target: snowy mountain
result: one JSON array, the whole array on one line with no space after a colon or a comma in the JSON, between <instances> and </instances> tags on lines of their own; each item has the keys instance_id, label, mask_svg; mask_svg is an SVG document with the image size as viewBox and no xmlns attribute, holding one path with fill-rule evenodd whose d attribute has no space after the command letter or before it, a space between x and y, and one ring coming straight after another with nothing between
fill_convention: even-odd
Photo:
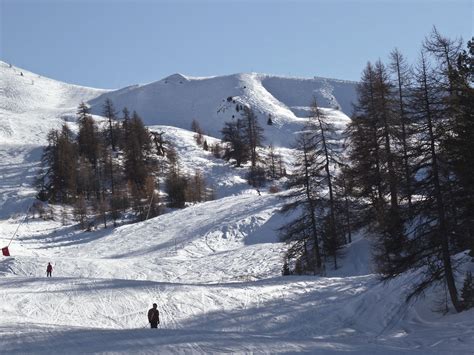
<instances>
[{"instance_id":1,"label":"snowy mountain","mask_svg":"<svg viewBox=\"0 0 474 355\"><path fill-rule=\"evenodd\" d=\"M343 130L349 119L345 113L349 114L355 93L355 83L338 80L317 78L312 79L283 78L259 74L243 74L206 78L193 78L178 74L172 75L162 80L145 85L137 85L114 91L77 86L50 79L0 61L0 155L3 161L13 162L4 173L0 182L0 216L7 217L13 212L25 209L28 204L26 196L31 196L34 192L31 187L48 131L66 122L74 130L76 126L76 110L81 101L90 104L93 112L100 117L104 100L111 97L118 112L126 107L139 113L148 125L166 125L189 130L193 119L197 119L207 135L220 138L220 131L225 121L231 120L239 115L236 109L236 104L251 105L258 115L264 128L265 144L272 144L278 147L287 148L292 146L295 133L302 129L308 115L308 106L314 96L337 127ZM21 193L15 184L20 181L30 187L29 194ZM270 113L275 123L271 126L265 125ZM335 109L342 108L344 112Z\"/></svg>"},{"instance_id":2,"label":"snowy mountain","mask_svg":"<svg viewBox=\"0 0 474 355\"><path fill-rule=\"evenodd\" d=\"M244 181L245 169L238 169L198 147L189 128L193 119L197 119L212 141L217 140L222 124L236 113L235 104L252 104L263 121L270 112L276 124L264 127L267 142L273 142L286 159L290 155L294 132L301 128L313 94L341 129L347 122L355 83L324 79L295 79L256 74L242 74L210 78L193 78L175 75L154 83L110 91L80 87L41 77L0 62L0 247L7 245L18 228L18 235L10 246L12 256L0 258L0 353L72 354L77 353L290 353L302 352L317 353L349 352L361 354L470 354L474 346L474 310L444 316L433 311L434 301L444 290L431 290L427 298L405 303L405 297L418 274L408 274L385 284L380 282L371 267L370 241L358 234L347 248L339 270L328 269L326 277L301 276L281 277L282 252L286 246L279 242L277 229L290 217L277 213L283 200L265 190L260 195ZM163 131L175 147L185 169L200 169L217 191L218 199L173 211L143 222L87 232L79 230L70 217L47 220L30 217L19 227L35 194L32 184L48 129L59 127L65 120L74 128L74 114L80 101L90 102L96 114L100 114L102 102L108 97L112 99L117 109L126 106L142 115L151 130ZM147 328L146 312L153 302L157 303L162 316L158 333ZM53 263L53 279L44 278L47 262ZM60 206L54 206L60 216Z\"/></svg>"},{"instance_id":3,"label":"snowy mountain","mask_svg":"<svg viewBox=\"0 0 474 355\"><path fill-rule=\"evenodd\" d=\"M320 106L330 109L342 116L351 114L354 100L356 83L322 78L308 79L286 78L253 73L204 78L197 78L176 74L150 84L133 86L115 91L108 92L90 101L93 113L100 114L105 100L109 97L118 109L125 107L138 113L148 125L160 124L189 129L192 119L197 120L206 133L218 138L224 123L240 116L237 105L250 105L259 116L261 125L264 126L270 114L275 125L267 128L265 134L267 141L277 145L288 146L293 142L289 138L302 124L302 118L307 118L311 102L314 96Z\"/></svg>"},{"instance_id":4,"label":"snowy mountain","mask_svg":"<svg viewBox=\"0 0 474 355\"><path fill-rule=\"evenodd\" d=\"M189 129L193 119L197 120L206 133L214 137L220 137L220 131L224 123L240 116L236 109L237 105L250 105L260 118L260 123L265 129L266 144L288 147L294 142L293 134L301 128L307 118L311 102L315 97L319 105L327 110L335 122L339 122L342 128L347 122L355 97L356 82L319 78L309 79L280 77L254 73L202 78L187 77L181 74L175 74L161 80L144 85L136 85L116 90L95 89L68 84L49 79L0 61L0 138L2 143L14 144L18 143L44 144L47 133L53 128L57 128L64 122L74 122L77 106L83 101L91 105L92 113L101 116L104 101L110 97L119 113L125 106L131 111L136 110L147 125L165 125ZM274 125L265 127L270 114Z\"/></svg>"}]
</instances>

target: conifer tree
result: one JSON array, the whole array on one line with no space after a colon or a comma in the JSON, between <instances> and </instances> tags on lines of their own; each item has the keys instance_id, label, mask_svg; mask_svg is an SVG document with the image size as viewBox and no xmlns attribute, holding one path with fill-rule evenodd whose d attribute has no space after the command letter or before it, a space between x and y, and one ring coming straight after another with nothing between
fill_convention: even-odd
<instances>
[{"instance_id":1,"label":"conifer tree","mask_svg":"<svg viewBox=\"0 0 474 355\"><path fill-rule=\"evenodd\" d=\"M269 113L267 121L267 125L273 125L272 115L270 114Z\"/></svg>"},{"instance_id":2,"label":"conifer tree","mask_svg":"<svg viewBox=\"0 0 474 355\"><path fill-rule=\"evenodd\" d=\"M78 121L79 129L77 137L78 149L78 153L88 159L91 164L95 168L98 162L98 155L100 140L97 126L92 118L89 113L89 109L83 103L79 106L78 115Z\"/></svg>"},{"instance_id":3,"label":"conifer tree","mask_svg":"<svg viewBox=\"0 0 474 355\"><path fill-rule=\"evenodd\" d=\"M211 146L211 151L214 157L219 159L222 158L222 148L220 144L219 143L215 143L215 144Z\"/></svg>"},{"instance_id":4,"label":"conifer tree","mask_svg":"<svg viewBox=\"0 0 474 355\"><path fill-rule=\"evenodd\" d=\"M174 208L184 208L187 198L186 193L188 189L189 179L181 172L179 160L176 150L172 147L170 147L167 152L168 164L168 171L165 178L165 191L168 196L168 206Z\"/></svg>"},{"instance_id":5,"label":"conifer tree","mask_svg":"<svg viewBox=\"0 0 474 355\"><path fill-rule=\"evenodd\" d=\"M88 214L88 210L86 201L83 195L79 195L74 204L73 215L74 213L75 220L79 222L81 229L85 229L89 227Z\"/></svg>"},{"instance_id":6,"label":"conifer tree","mask_svg":"<svg viewBox=\"0 0 474 355\"><path fill-rule=\"evenodd\" d=\"M195 172L190 178L188 182L187 187L186 196L187 196L186 200L192 202L202 202L207 198L205 197L206 191L206 186L204 178L200 170L195 170Z\"/></svg>"},{"instance_id":7,"label":"conifer tree","mask_svg":"<svg viewBox=\"0 0 474 355\"><path fill-rule=\"evenodd\" d=\"M375 103L375 72L371 63L368 63L363 72L361 80L357 88L358 102L352 120L348 126L346 134L349 140L348 155L349 166L345 169L347 182L351 187L351 193L355 199L367 202L363 205L361 205L357 215L358 223L368 225L373 221L380 221L385 213L386 205L386 185L383 178L380 148L380 123L375 116L376 112Z\"/></svg>"},{"instance_id":8,"label":"conifer tree","mask_svg":"<svg viewBox=\"0 0 474 355\"><path fill-rule=\"evenodd\" d=\"M451 78L453 89L451 93L446 99L446 103L451 109L451 119L449 123L450 133L443 142L443 150L454 174L452 188L453 205L456 209L456 237L454 242L459 250L463 250L467 247L474 250L474 151L472 147L474 140L474 71L472 67L474 60L474 48L471 41L467 43L472 53L464 51L459 54L456 66L451 72Z\"/></svg>"},{"instance_id":9,"label":"conifer tree","mask_svg":"<svg viewBox=\"0 0 474 355\"><path fill-rule=\"evenodd\" d=\"M394 113L397 117L398 124L400 125L399 132L400 132L399 139L402 151L402 163L404 179L400 185L408 204L408 211L410 215L412 211L412 202L413 168L411 165L412 160L411 157L412 153L410 141L413 135L413 124L410 120L409 113L407 109L408 101L410 93L411 79L411 71L409 66L401 52L397 48L390 53L390 69L394 79L395 88L394 93Z\"/></svg>"},{"instance_id":10,"label":"conifer tree","mask_svg":"<svg viewBox=\"0 0 474 355\"><path fill-rule=\"evenodd\" d=\"M77 166L76 180L77 186L77 193L83 196L88 200L92 198L96 191L97 179L92 165L88 159L84 156L79 156Z\"/></svg>"},{"instance_id":11,"label":"conifer tree","mask_svg":"<svg viewBox=\"0 0 474 355\"><path fill-rule=\"evenodd\" d=\"M316 275L322 271L321 242L320 231L318 227L317 214L317 202L320 196L315 185L314 181L318 179L318 172L315 168L318 159L312 138L310 132L304 132L298 137L296 145L297 153L295 158L293 174L290 176L288 187L290 192L284 196L288 201L281 210L282 213L287 213L295 211L299 212L299 216L295 219L281 228L280 231L282 240L289 244L288 256L300 262L304 262L309 269Z\"/></svg>"},{"instance_id":12,"label":"conifer tree","mask_svg":"<svg viewBox=\"0 0 474 355\"><path fill-rule=\"evenodd\" d=\"M337 214L337 208L338 202L334 187L337 172L341 165L340 148L336 140L336 134L334 126L329 123L325 114L317 105L316 99L313 99L311 107L311 114L307 130L311 132L312 143L314 146L316 158L314 164L317 180L314 181L320 193L320 204L325 207L321 212L322 218L323 244L327 255L333 258L334 268L338 268L337 261L337 257L344 242L339 226L339 217ZM328 191L328 195L324 197L325 191Z\"/></svg>"},{"instance_id":13,"label":"conifer tree","mask_svg":"<svg viewBox=\"0 0 474 355\"><path fill-rule=\"evenodd\" d=\"M109 126L109 130L108 141L111 146L113 151L117 150L116 149L116 143L114 135L114 123L116 119L116 112L112 101L108 98L107 98L104 103L103 110L103 115L107 118Z\"/></svg>"},{"instance_id":14,"label":"conifer tree","mask_svg":"<svg viewBox=\"0 0 474 355\"><path fill-rule=\"evenodd\" d=\"M238 167L247 162L250 156L250 148L247 141L246 136L245 128L246 128L244 121L241 119L239 119L234 122L226 122L221 132L223 136L222 140L229 144L224 154L224 158L228 160L235 159L235 165Z\"/></svg>"},{"instance_id":15,"label":"conifer tree","mask_svg":"<svg viewBox=\"0 0 474 355\"><path fill-rule=\"evenodd\" d=\"M267 173L270 179L275 180L278 178L278 171L277 167L278 159L278 155L275 151L273 144L269 144L268 151L266 159Z\"/></svg>"},{"instance_id":16,"label":"conifer tree","mask_svg":"<svg viewBox=\"0 0 474 355\"><path fill-rule=\"evenodd\" d=\"M83 103L81 103L77 111L79 131L76 138L78 149L80 174L78 176L78 186L82 186L80 191L88 201L91 197L91 193L94 191L98 200L103 182L100 175L101 166L100 165L100 158L102 150L102 143L98 128L93 119L89 113L89 108Z\"/></svg>"},{"instance_id":17,"label":"conifer tree","mask_svg":"<svg viewBox=\"0 0 474 355\"><path fill-rule=\"evenodd\" d=\"M454 278L454 273L451 257L449 236L452 231L452 225L449 220L449 213L447 207L449 203L447 166L440 150L440 145L444 138L444 120L443 109L440 99L440 90L436 73L430 69L425 52L422 52L419 63L415 71L415 82L412 91L412 110L417 113L416 118L419 131L419 137L417 149L419 178L416 186L417 194L422 197L417 202L419 221L415 228L413 238L409 239L408 249L398 266L393 272L397 274L408 268L428 267L429 271L415 289L414 294L419 293L434 282L444 279L446 283L453 305L457 311L461 310Z\"/></svg>"},{"instance_id":18,"label":"conifer tree","mask_svg":"<svg viewBox=\"0 0 474 355\"><path fill-rule=\"evenodd\" d=\"M191 130L196 133L201 132L202 132L202 130L200 126L198 121L195 119L193 119L191 125Z\"/></svg>"},{"instance_id":19,"label":"conifer tree","mask_svg":"<svg viewBox=\"0 0 474 355\"><path fill-rule=\"evenodd\" d=\"M75 200L77 188L76 181L77 149L72 132L65 123L60 130L53 130L49 132L47 137L48 145L43 151L42 160L42 164L43 168L37 181L37 184L40 190L38 197L44 201L49 200L64 203Z\"/></svg>"},{"instance_id":20,"label":"conifer tree","mask_svg":"<svg viewBox=\"0 0 474 355\"><path fill-rule=\"evenodd\" d=\"M380 246L379 260L382 264L386 263L390 263L391 255L401 253L405 237L402 217L399 204L399 185L398 172L400 169L398 164L399 160L399 155L394 147L394 143L400 135L398 117L392 114L392 104L391 100L393 87L385 67L380 61L377 61L375 68L375 83L374 90L375 118L378 122L382 142L380 148L381 165L387 182L387 189L390 197L388 205L385 213L380 220L381 231L383 234L383 240Z\"/></svg>"},{"instance_id":21,"label":"conifer tree","mask_svg":"<svg viewBox=\"0 0 474 355\"><path fill-rule=\"evenodd\" d=\"M251 167L256 167L258 162L258 158L257 148L262 146L263 138L263 130L259 124L258 119L253 110L249 107L245 106L243 112L243 117L245 128L245 142L249 145L250 155Z\"/></svg>"},{"instance_id":22,"label":"conifer tree","mask_svg":"<svg viewBox=\"0 0 474 355\"><path fill-rule=\"evenodd\" d=\"M147 155L151 149L151 141L150 136L141 119L136 112L134 112L128 124L128 128L125 141L124 152L125 159L124 164L124 171L126 179L136 184L139 189L143 188L148 175L147 170Z\"/></svg>"}]
</instances>

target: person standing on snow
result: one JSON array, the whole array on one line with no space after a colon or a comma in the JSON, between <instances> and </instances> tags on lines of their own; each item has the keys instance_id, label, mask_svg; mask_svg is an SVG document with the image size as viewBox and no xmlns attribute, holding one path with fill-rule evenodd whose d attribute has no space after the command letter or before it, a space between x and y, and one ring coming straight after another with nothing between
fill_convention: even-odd
<instances>
[{"instance_id":1,"label":"person standing on snow","mask_svg":"<svg viewBox=\"0 0 474 355\"><path fill-rule=\"evenodd\" d=\"M48 263L47 270L46 269L47 275L47 277L52 277L52 272L53 268L51 264L52 263Z\"/></svg>"},{"instance_id":2,"label":"person standing on snow","mask_svg":"<svg viewBox=\"0 0 474 355\"><path fill-rule=\"evenodd\" d=\"M159 312L157 308L157 304L155 303L154 303L152 308L148 311L148 320L151 326L151 328L157 328L157 326L159 323Z\"/></svg>"}]
</instances>

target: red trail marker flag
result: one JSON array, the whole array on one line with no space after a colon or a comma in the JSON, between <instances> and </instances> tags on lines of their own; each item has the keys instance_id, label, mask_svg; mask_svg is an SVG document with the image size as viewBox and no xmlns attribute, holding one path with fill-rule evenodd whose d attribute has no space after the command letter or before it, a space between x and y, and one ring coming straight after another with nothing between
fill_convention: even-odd
<instances>
[{"instance_id":1,"label":"red trail marker flag","mask_svg":"<svg viewBox=\"0 0 474 355\"><path fill-rule=\"evenodd\" d=\"M8 247L9 246L2 248L2 252L3 256L10 256L9 250Z\"/></svg>"}]
</instances>

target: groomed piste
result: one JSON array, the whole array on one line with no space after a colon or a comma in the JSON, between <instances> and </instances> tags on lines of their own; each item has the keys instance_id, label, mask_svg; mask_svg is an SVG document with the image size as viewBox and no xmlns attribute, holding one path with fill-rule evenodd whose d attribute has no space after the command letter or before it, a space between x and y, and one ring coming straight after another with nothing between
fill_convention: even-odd
<instances>
[{"instance_id":1,"label":"groomed piste","mask_svg":"<svg viewBox=\"0 0 474 355\"><path fill-rule=\"evenodd\" d=\"M27 217L10 246L11 256L0 258L0 354L150 353L322 353L345 352L359 354L470 354L474 348L474 311L445 315L435 312L435 300L444 290L430 289L426 296L405 304L405 296L419 275L406 274L388 283L381 283L371 267L370 241L361 233L345 248L345 255L338 270L327 269L326 276L280 276L284 246L279 240L277 230L289 218L277 213L283 201L275 194L249 189L242 171L198 148L189 129L192 118L202 118L202 125L210 140L217 139L220 125L232 114L228 99L254 103L263 118L270 112L277 112L274 126L266 131L266 138L277 146L285 159L289 159L294 132L299 128L308 107L293 94L299 91L316 90L321 96L321 103L332 119L342 127L349 120L344 110L353 92L354 83L322 79L279 78L258 74L246 74L200 79L176 75L151 84L111 91L79 87L44 78L25 70L0 63L0 246L7 245L34 198L33 180L38 168L46 133L66 121L74 128L74 112L81 101L89 102L94 109L106 97L144 109L142 114L152 130L163 131L175 147L184 166L191 170L199 168L216 188L217 199L170 212L143 222L87 232L79 231L74 222ZM153 302L158 304L161 321L158 330L150 329L145 315ZM210 101L201 101L186 94L185 85L191 85ZM156 109L146 104L153 99L166 101L169 106ZM46 278L46 264L53 264L53 278Z\"/></svg>"}]
</instances>

